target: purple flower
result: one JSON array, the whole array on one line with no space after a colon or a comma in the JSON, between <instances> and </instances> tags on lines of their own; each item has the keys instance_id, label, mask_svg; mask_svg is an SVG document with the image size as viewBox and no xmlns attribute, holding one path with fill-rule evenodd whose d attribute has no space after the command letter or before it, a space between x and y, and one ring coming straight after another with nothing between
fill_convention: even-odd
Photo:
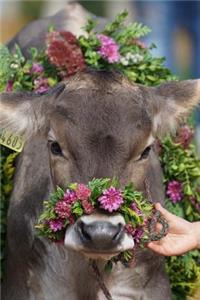
<instances>
[{"instance_id":1,"label":"purple flower","mask_svg":"<svg viewBox=\"0 0 200 300\"><path fill-rule=\"evenodd\" d=\"M135 229L133 236L135 243L140 243L142 237L144 232L142 228L139 227Z\"/></svg>"},{"instance_id":2,"label":"purple flower","mask_svg":"<svg viewBox=\"0 0 200 300\"><path fill-rule=\"evenodd\" d=\"M55 232L62 229L63 225L62 221L59 219L53 219L48 222L49 224L50 229Z\"/></svg>"},{"instance_id":3,"label":"purple flower","mask_svg":"<svg viewBox=\"0 0 200 300\"><path fill-rule=\"evenodd\" d=\"M12 80L8 80L6 87L6 92L11 92L13 89L13 81Z\"/></svg>"},{"instance_id":4,"label":"purple flower","mask_svg":"<svg viewBox=\"0 0 200 300\"><path fill-rule=\"evenodd\" d=\"M72 204L77 201L77 197L75 192L69 189L68 188L64 194L64 196L63 201L64 201L69 204Z\"/></svg>"},{"instance_id":5,"label":"purple flower","mask_svg":"<svg viewBox=\"0 0 200 300\"><path fill-rule=\"evenodd\" d=\"M46 92L49 88L50 87L48 81L48 79L43 77L40 77L34 80L34 89L37 93L41 94L39 93L43 93Z\"/></svg>"},{"instance_id":6,"label":"purple flower","mask_svg":"<svg viewBox=\"0 0 200 300\"><path fill-rule=\"evenodd\" d=\"M134 210L140 217L142 214L142 213L139 208L138 208L136 203L134 202L132 203L131 204L131 209Z\"/></svg>"},{"instance_id":7,"label":"purple flower","mask_svg":"<svg viewBox=\"0 0 200 300\"><path fill-rule=\"evenodd\" d=\"M101 44L100 48L98 52L103 58L108 60L109 63L116 63L120 60L119 47L113 39L105 35L100 34L96 37L100 40Z\"/></svg>"},{"instance_id":8,"label":"purple flower","mask_svg":"<svg viewBox=\"0 0 200 300\"><path fill-rule=\"evenodd\" d=\"M101 205L100 207L104 209L109 211L110 212L115 211L120 207L123 202L123 198L120 190L119 190L114 187L110 187L110 188L106 190L103 192L103 196L99 197L98 200L99 201Z\"/></svg>"},{"instance_id":9,"label":"purple flower","mask_svg":"<svg viewBox=\"0 0 200 300\"><path fill-rule=\"evenodd\" d=\"M182 197L182 186L181 182L174 180L170 182L169 182L167 187L167 191L166 193L169 197L173 203L177 203L177 202L181 201Z\"/></svg>"},{"instance_id":10,"label":"purple flower","mask_svg":"<svg viewBox=\"0 0 200 300\"><path fill-rule=\"evenodd\" d=\"M134 228L131 224L127 224L125 227L126 230L128 234L130 234L133 238L135 242L136 243L140 243L140 241L142 237L144 232L142 228L140 227L138 227Z\"/></svg>"},{"instance_id":11,"label":"purple flower","mask_svg":"<svg viewBox=\"0 0 200 300\"><path fill-rule=\"evenodd\" d=\"M77 190L76 191L76 195L79 200L86 200L90 197L91 193L91 191L86 185L82 184L78 184Z\"/></svg>"},{"instance_id":12,"label":"purple flower","mask_svg":"<svg viewBox=\"0 0 200 300\"><path fill-rule=\"evenodd\" d=\"M33 63L32 67L30 71L32 73L37 74L41 74L44 70L42 65L38 63Z\"/></svg>"}]
</instances>

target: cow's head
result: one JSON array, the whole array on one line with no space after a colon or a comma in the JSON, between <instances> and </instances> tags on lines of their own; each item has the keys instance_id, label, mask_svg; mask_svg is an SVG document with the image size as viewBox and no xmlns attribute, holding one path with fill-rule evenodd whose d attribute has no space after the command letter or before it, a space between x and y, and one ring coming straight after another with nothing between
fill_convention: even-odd
<instances>
[{"instance_id":1,"label":"cow's head","mask_svg":"<svg viewBox=\"0 0 200 300\"><path fill-rule=\"evenodd\" d=\"M1 97L1 127L8 127L12 132L22 134L27 138L41 130L46 137L48 145L53 184L63 187L68 182L77 182L86 183L93 178L108 177L117 177L122 184L132 181L137 188L141 189L151 161L153 143L156 136L162 135L175 128L178 120L189 112L200 101L200 80L175 81L164 84L156 88L152 88L130 83L119 74L108 72L87 71L87 72L75 75L65 83L60 84L47 94L39 96L25 93L3 93ZM107 216L97 212L97 214L83 217L67 230L65 241L67 246L95 256L112 255L116 253L133 247L133 240L123 231L125 222L121 215Z\"/></svg>"}]
</instances>

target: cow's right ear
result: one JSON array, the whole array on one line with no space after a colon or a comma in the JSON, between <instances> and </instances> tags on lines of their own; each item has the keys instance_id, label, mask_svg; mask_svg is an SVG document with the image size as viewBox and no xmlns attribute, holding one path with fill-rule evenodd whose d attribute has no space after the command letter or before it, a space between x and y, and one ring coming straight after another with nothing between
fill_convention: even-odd
<instances>
[{"instance_id":1,"label":"cow's right ear","mask_svg":"<svg viewBox=\"0 0 200 300\"><path fill-rule=\"evenodd\" d=\"M0 129L7 129L12 132L16 134L22 135L26 139L31 136L35 134L39 130L44 129L47 123L49 111L50 111L51 104L56 97L58 97L65 87L65 84L61 83L55 87L49 90L48 94L39 95L35 93L25 92L9 92L1 93L0 98Z\"/></svg>"}]
</instances>

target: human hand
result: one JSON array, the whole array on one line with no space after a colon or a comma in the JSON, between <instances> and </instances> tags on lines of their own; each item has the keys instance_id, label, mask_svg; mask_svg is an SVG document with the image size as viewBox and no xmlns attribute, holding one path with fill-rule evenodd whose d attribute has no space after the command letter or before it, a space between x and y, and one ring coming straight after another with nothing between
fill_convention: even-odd
<instances>
[{"instance_id":1,"label":"human hand","mask_svg":"<svg viewBox=\"0 0 200 300\"><path fill-rule=\"evenodd\" d=\"M189 251L200 247L200 222L191 223L169 212L165 209L158 203L155 206L157 210L159 210L168 223L169 227L169 231L165 237L158 241L153 241L148 243L147 246L150 249L158 253L166 256L179 255L183 254ZM159 228L159 223L158 226Z\"/></svg>"}]
</instances>

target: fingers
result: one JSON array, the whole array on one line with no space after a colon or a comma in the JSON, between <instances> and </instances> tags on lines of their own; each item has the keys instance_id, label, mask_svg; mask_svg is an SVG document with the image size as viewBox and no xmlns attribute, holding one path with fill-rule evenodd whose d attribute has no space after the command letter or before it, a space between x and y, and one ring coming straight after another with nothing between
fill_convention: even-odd
<instances>
[{"instance_id":1,"label":"fingers","mask_svg":"<svg viewBox=\"0 0 200 300\"><path fill-rule=\"evenodd\" d=\"M155 242L151 242L147 244L147 247L151 250L152 250L157 253L162 255L166 255L166 256L169 254L165 253L165 252L162 247L162 246Z\"/></svg>"},{"instance_id":2,"label":"fingers","mask_svg":"<svg viewBox=\"0 0 200 300\"><path fill-rule=\"evenodd\" d=\"M161 246L154 242L151 242L147 244L147 247L152 250L160 254L164 254L162 251L162 250Z\"/></svg>"}]
</instances>

